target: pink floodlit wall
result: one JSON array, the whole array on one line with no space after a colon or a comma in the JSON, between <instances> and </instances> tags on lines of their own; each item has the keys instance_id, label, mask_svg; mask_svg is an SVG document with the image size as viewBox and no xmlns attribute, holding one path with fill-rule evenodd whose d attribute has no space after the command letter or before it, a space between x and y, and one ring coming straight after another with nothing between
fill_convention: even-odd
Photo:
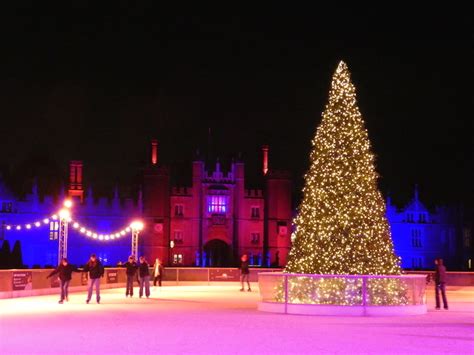
<instances>
[{"instance_id":1,"label":"pink floodlit wall","mask_svg":"<svg viewBox=\"0 0 474 355\"><path fill-rule=\"evenodd\" d=\"M242 254L249 254L251 264L265 266L278 265L278 255L283 262L289 250L290 240L290 232L283 232L285 227L290 231L291 215L291 182L287 176L279 175L277 179L268 169L268 153L264 165L267 171L265 188L248 190L245 186L245 164L240 161L233 162L225 169L221 169L221 163L217 160L214 168L206 171L204 161L197 160L192 163L192 187L173 187L169 185L169 176L165 179L159 165L151 165L145 174L144 187L144 216L154 229L144 237L143 247L146 255L153 260L158 257L164 261L166 265L181 266L223 266L234 265ZM266 200L271 201L272 206L267 212ZM267 254L275 260L264 261Z\"/></svg>"}]
</instances>

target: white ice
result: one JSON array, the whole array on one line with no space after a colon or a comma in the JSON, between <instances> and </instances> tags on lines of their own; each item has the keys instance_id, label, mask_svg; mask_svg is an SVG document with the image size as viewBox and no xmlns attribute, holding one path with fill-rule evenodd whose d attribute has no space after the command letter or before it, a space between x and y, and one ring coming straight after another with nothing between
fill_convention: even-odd
<instances>
[{"instance_id":1,"label":"white ice","mask_svg":"<svg viewBox=\"0 0 474 355\"><path fill-rule=\"evenodd\" d=\"M153 289L151 299L125 298L124 289L103 290L101 304L96 304L94 297L90 304L85 304L85 292L71 294L69 303L59 304L57 295L0 300L0 354L20 353L25 354L115 354L122 353L145 354L219 354L342 353L399 354L444 353L465 354L474 353L474 287L452 287L448 289L449 311L434 311L434 294L429 292L429 314L418 316L394 317L340 317L302 316L265 313L257 311L258 292L239 292L239 286L233 283L222 286L163 286L161 290Z\"/></svg>"}]
</instances>

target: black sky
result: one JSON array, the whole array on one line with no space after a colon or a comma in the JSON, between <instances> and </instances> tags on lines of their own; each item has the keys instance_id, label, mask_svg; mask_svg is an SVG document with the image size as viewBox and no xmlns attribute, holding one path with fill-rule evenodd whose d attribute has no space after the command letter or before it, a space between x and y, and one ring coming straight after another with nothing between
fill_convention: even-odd
<instances>
[{"instance_id":1,"label":"black sky","mask_svg":"<svg viewBox=\"0 0 474 355\"><path fill-rule=\"evenodd\" d=\"M27 4L3 11L3 39L1 55L0 110L1 119L0 162L4 173L19 190L27 190L32 177L39 174L45 192L64 174L69 159L84 159L86 177L99 190L111 192L116 182L126 190L135 183L135 177L147 157L149 140L154 137L160 141L160 160L182 173L197 148L206 150L209 126L212 133L213 152L225 161L233 154L243 152L250 179L259 164L259 147L265 143L271 145L271 166L293 171L297 190L301 188L302 176L307 168L310 142L327 100L331 76L341 58L348 63L357 90L359 106L367 125L376 156L382 191L391 193L397 204L407 203L417 182L422 196L429 205L451 202L471 202L473 195L473 54L474 32L470 13L464 9L414 12L408 9L375 9L356 12L350 9L269 8L261 10L225 9L173 11L146 3L131 6L118 1L113 8L98 8L86 2L78 2L66 9Z\"/></svg>"}]
</instances>

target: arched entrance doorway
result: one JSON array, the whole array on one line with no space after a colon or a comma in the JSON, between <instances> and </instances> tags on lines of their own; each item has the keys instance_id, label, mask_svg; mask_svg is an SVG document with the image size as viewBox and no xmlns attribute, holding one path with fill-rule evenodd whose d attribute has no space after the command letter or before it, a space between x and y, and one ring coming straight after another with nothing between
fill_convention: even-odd
<instances>
[{"instance_id":1,"label":"arched entrance doorway","mask_svg":"<svg viewBox=\"0 0 474 355\"><path fill-rule=\"evenodd\" d=\"M231 262L231 250L228 244L221 240L217 239L214 239L207 242L204 246L204 258L205 266L230 266Z\"/></svg>"}]
</instances>

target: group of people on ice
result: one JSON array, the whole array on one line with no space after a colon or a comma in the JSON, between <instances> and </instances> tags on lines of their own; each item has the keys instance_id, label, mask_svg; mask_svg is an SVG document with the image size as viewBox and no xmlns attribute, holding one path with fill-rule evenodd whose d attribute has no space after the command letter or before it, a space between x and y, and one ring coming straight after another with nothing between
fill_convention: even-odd
<instances>
[{"instance_id":1,"label":"group of people on ice","mask_svg":"<svg viewBox=\"0 0 474 355\"><path fill-rule=\"evenodd\" d=\"M96 301L100 304L100 280L104 275L104 268L102 264L95 254L91 254L89 260L81 270L69 263L67 259L63 258L57 268L50 273L47 278L58 275L60 282L60 298L59 303L62 304L65 300L68 301L68 290L73 272L88 272L89 279L88 282L88 291L86 303L90 303L94 287L96 292ZM121 266L126 268L126 297L133 297L134 289L133 285L138 273L139 289L139 297L142 298L144 294L148 299L150 296L150 267L144 256L140 256L138 264L134 255L131 255L126 263ZM244 291L244 284L246 281L247 287L247 291L251 291L249 279L249 264L248 257L245 253L241 258L241 264L239 268L241 272L240 279L242 287L239 291ZM153 285L161 287L164 270L160 261L157 257L153 266Z\"/></svg>"},{"instance_id":2,"label":"group of people on ice","mask_svg":"<svg viewBox=\"0 0 474 355\"><path fill-rule=\"evenodd\" d=\"M89 303L92 297L94 287L95 289L97 303L100 303L100 280L104 275L104 268L102 264L95 254L91 254L89 260L81 270L69 263L67 259L63 258L57 268L50 273L47 278L58 275L60 282L60 298L59 303L62 304L64 300L68 301L68 290L73 272L88 272L89 279L88 282L88 293L86 303ZM132 254L124 265L126 269L127 280L126 285L126 297L133 297L133 284L138 271L139 291L140 299L144 294L148 299L150 296L150 267L143 255L139 259L139 263L136 262L135 258ZM159 288L162 284L163 267L159 259L157 258L153 267L154 283L155 287L158 281Z\"/></svg>"},{"instance_id":3,"label":"group of people on ice","mask_svg":"<svg viewBox=\"0 0 474 355\"><path fill-rule=\"evenodd\" d=\"M149 298L150 294L150 278L149 265L146 260L144 256L140 256L138 265L134 257L132 254L124 265L126 268L126 274L127 278L126 285L126 297L133 297L133 284L136 277L137 270L138 270L139 282L140 287L139 292L140 299L143 295L144 291L147 298ZM158 281L159 288L162 285L163 267L159 259L157 258L153 267L154 283L155 287Z\"/></svg>"}]
</instances>

